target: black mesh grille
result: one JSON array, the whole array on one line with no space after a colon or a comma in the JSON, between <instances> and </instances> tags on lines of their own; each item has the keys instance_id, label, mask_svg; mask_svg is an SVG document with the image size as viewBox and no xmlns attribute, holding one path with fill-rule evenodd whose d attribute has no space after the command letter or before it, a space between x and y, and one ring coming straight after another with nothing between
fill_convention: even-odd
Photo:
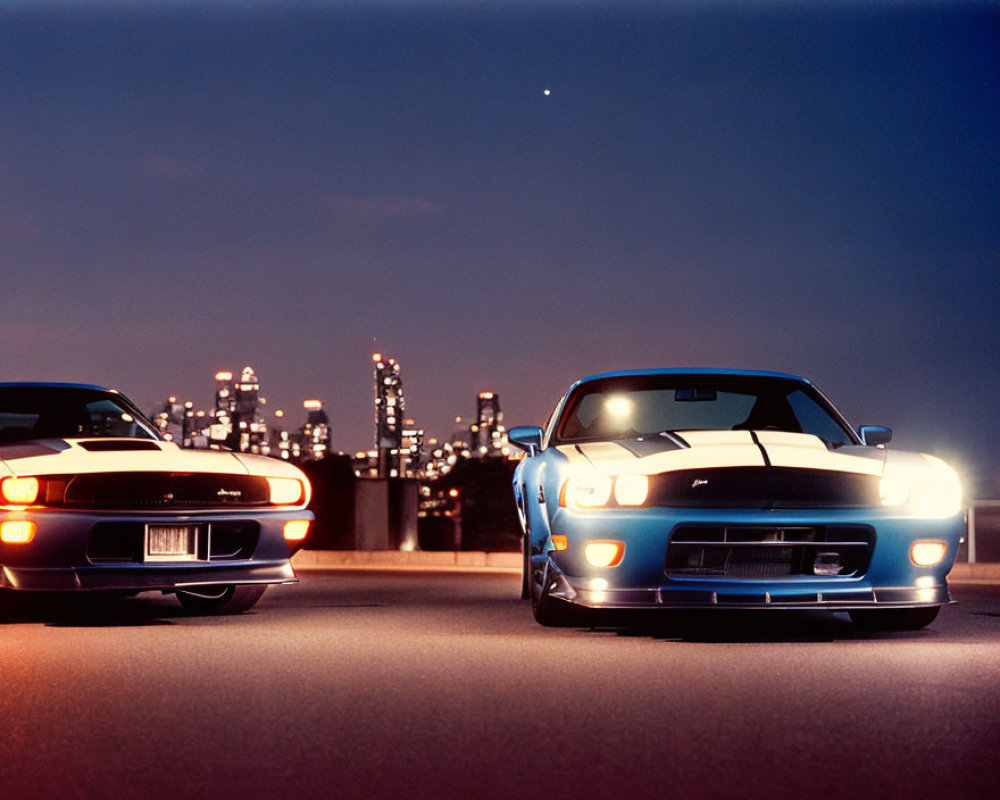
<instances>
[{"instance_id":1,"label":"black mesh grille","mask_svg":"<svg viewBox=\"0 0 1000 800\"><path fill-rule=\"evenodd\" d=\"M93 508L131 510L136 509L157 509L239 507L266 505L269 497L267 480L263 477L219 474L187 474L152 472L136 473L105 473L77 476L68 482L65 492L64 505Z\"/></svg>"},{"instance_id":2,"label":"black mesh grille","mask_svg":"<svg viewBox=\"0 0 1000 800\"><path fill-rule=\"evenodd\" d=\"M754 579L778 578L796 575L807 575L821 577L862 576L867 569L874 544L874 531L870 526L850 525L769 527L749 526L680 526L673 531L667 549L665 571L671 577L716 577Z\"/></svg>"},{"instance_id":3,"label":"black mesh grille","mask_svg":"<svg viewBox=\"0 0 1000 800\"><path fill-rule=\"evenodd\" d=\"M879 477L822 470L769 467L688 469L650 476L649 504L661 506L715 508L828 508L873 507L880 505Z\"/></svg>"}]
</instances>

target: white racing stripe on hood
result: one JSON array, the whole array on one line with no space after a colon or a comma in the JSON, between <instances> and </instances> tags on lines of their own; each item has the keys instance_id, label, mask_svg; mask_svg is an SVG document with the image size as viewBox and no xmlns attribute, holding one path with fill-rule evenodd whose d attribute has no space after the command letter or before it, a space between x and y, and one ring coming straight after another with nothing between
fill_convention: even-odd
<instances>
[{"instance_id":1,"label":"white racing stripe on hood","mask_svg":"<svg viewBox=\"0 0 1000 800\"><path fill-rule=\"evenodd\" d=\"M14 475L35 476L105 472L202 472L224 474L246 475L250 470L230 452L182 449L173 443L158 442L159 450L113 451L100 452L88 451L79 445L79 440L66 440L70 447L62 451L49 454L11 460L5 464Z\"/></svg>"},{"instance_id":2,"label":"white racing stripe on hood","mask_svg":"<svg viewBox=\"0 0 1000 800\"><path fill-rule=\"evenodd\" d=\"M880 454L885 451L876 451L879 455L873 458L837 452L829 450L821 439L815 435L765 430L755 432L759 442L764 448L773 467L805 468L872 475L881 475L883 470L883 459Z\"/></svg>"},{"instance_id":3,"label":"white racing stripe on hood","mask_svg":"<svg viewBox=\"0 0 1000 800\"><path fill-rule=\"evenodd\" d=\"M842 453L828 450L822 440L814 435L771 431L686 431L677 434L690 447L667 450L640 458L628 448L616 442L590 442L577 445L560 445L557 449L566 456L573 467L590 466L606 474L654 474L679 470L736 467L766 467L762 447L771 465L775 467L807 468L881 476L883 468L883 452L863 447L864 455L855 454L861 448L851 448L855 453ZM754 440L756 434L760 447Z\"/></svg>"},{"instance_id":4,"label":"white racing stripe on hood","mask_svg":"<svg viewBox=\"0 0 1000 800\"><path fill-rule=\"evenodd\" d=\"M764 458L748 432L709 432L699 431L680 434L683 439L693 446L688 448L668 450L645 457L637 457L628 449L614 442L601 442L583 443L577 446L593 467L606 474L652 474L678 470L700 468L764 466ZM559 451L565 453L573 465L581 462L575 459L567 453L574 446L559 446Z\"/></svg>"}]
</instances>

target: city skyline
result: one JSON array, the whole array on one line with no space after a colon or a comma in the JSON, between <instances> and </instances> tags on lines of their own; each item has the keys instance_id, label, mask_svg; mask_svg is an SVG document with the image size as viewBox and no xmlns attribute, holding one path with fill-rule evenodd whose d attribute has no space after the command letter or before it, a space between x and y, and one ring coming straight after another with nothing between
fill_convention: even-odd
<instances>
[{"instance_id":1,"label":"city skyline","mask_svg":"<svg viewBox=\"0 0 1000 800\"><path fill-rule=\"evenodd\" d=\"M956 464L977 495L1000 497L1000 427L996 426L1000 228L1000 15L993 3L636 3L367 2L289 6L279 2L0 2L0 235L1 378L79 381L112 385L149 410L169 393L198 401L206 374L253 365L272 407L292 412L307 396L326 400L337 450L366 449L372 437L370 353L391 352L406 368L407 411L430 436L445 437L456 413L471 419L481 390L503 396L506 425L539 424L572 381L595 372L632 367L709 366L772 369L810 377L854 423L891 424L898 447L931 451Z\"/></svg>"}]
</instances>

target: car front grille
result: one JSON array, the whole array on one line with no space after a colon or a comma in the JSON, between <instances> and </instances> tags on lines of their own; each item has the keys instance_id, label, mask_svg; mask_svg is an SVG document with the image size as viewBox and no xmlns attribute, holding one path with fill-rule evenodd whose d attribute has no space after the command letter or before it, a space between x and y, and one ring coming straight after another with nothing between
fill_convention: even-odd
<instances>
[{"instance_id":1,"label":"car front grille","mask_svg":"<svg viewBox=\"0 0 1000 800\"><path fill-rule=\"evenodd\" d=\"M256 548L260 534L260 524L251 520L225 520L197 524L198 553L208 553L208 560L233 560L251 558ZM142 562L145 538L145 524L138 522L101 522L92 528L87 547L87 557L93 563L109 563Z\"/></svg>"},{"instance_id":2,"label":"car front grille","mask_svg":"<svg viewBox=\"0 0 1000 800\"><path fill-rule=\"evenodd\" d=\"M61 506L116 510L211 508L241 507L266 505L270 497L266 478L254 476L221 474L144 472L120 472L78 475L67 480Z\"/></svg>"},{"instance_id":3,"label":"car front grille","mask_svg":"<svg viewBox=\"0 0 1000 800\"><path fill-rule=\"evenodd\" d=\"M794 576L833 577L856 577L864 574L868 568L875 539L874 528L862 525L797 526L779 527L682 525L673 530L667 548L665 571L668 576L749 579L774 579Z\"/></svg>"},{"instance_id":4,"label":"car front grille","mask_svg":"<svg viewBox=\"0 0 1000 800\"><path fill-rule=\"evenodd\" d=\"M821 470L775 467L733 467L673 471L650 476L649 503L656 506L714 508L851 508L880 506L879 478L869 475Z\"/></svg>"}]
</instances>

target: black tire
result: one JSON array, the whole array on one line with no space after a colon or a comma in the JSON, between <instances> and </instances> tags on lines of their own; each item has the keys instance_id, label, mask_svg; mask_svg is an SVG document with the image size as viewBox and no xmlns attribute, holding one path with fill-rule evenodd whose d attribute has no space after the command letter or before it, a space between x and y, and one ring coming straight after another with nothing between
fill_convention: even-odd
<instances>
[{"instance_id":1,"label":"black tire","mask_svg":"<svg viewBox=\"0 0 1000 800\"><path fill-rule=\"evenodd\" d=\"M553 597L550 593L551 583L549 576L548 564L543 572L543 581L541 585L531 577L530 582L533 615L536 621L546 627L568 627L582 624L584 615L581 610L560 598Z\"/></svg>"},{"instance_id":2,"label":"black tire","mask_svg":"<svg viewBox=\"0 0 1000 800\"><path fill-rule=\"evenodd\" d=\"M522 601L531 598L530 581L531 583L530 568L530 542L529 535L526 533L522 538L523 559L522 560L522 576L521 597Z\"/></svg>"},{"instance_id":3,"label":"black tire","mask_svg":"<svg viewBox=\"0 0 1000 800\"><path fill-rule=\"evenodd\" d=\"M15 610L17 606L17 599L13 590L4 588L0 588L0 620L12 614Z\"/></svg>"},{"instance_id":4,"label":"black tire","mask_svg":"<svg viewBox=\"0 0 1000 800\"><path fill-rule=\"evenodd\" d=\"M248 610L256 604L266 590L267 585L217 585L188 590L177 590L176 595L182 606L190 612L200 614L235 614Z\"/></svg>"},{"instance_id":5,"label":"black tire","mask_svg":"<svg viewBox=\"0 0 1000 800\"><path fill-rule=\"evenodd\" d=\"M850 611L849 615L853 623L861 629L873 631L910 631L922 629L935 620L940 610L940 606L906 609L867 609Z\"/></svg>"}]
</instances>

